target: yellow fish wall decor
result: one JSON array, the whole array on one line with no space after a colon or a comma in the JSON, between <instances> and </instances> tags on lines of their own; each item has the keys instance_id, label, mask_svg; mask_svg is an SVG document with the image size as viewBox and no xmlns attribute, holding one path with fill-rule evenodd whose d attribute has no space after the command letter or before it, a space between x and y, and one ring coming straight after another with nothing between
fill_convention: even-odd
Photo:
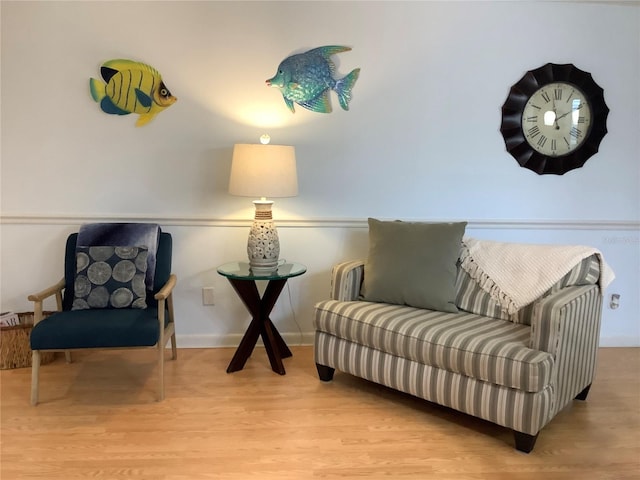
<instances>
[{"instance_id":1,"label":"yellow fish wall decor","mask_svg":"<svg viewBox=\"0 0 640 480\"><path fill-rule=\"evenodd\" d=\"M106 113L118 115L140 114L135 126L147 125L158 113L177 102L177 98L172 95L164 83L159 72L152 67L143 63L122 59L115 59L104 62L100 69L103 81L90 77L90 90L92 98L100 104L100 108Z\"/></svg>"}]
</instances>

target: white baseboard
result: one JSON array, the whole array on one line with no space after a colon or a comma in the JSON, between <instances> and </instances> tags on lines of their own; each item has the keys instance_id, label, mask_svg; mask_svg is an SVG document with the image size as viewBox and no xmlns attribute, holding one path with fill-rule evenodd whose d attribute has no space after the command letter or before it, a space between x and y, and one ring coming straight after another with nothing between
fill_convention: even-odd
<instances>
[{"instance_id":1,"label":"white baseboard","mask_svg":"<svg viewBox=\"0 0 640 480\"><path fill-rule=\"evenodd\" d=\"M177 334L177 343L179 348L208 348L237 347L242 339L242 334L210 335L181 335ZM600 337L599 347L640 347L640 337L616 336ZM289 346L304 346L313 345L314 341L314 332L303 332L302 335L299 333L281 333L282 337ZM259 338L257 346L262 346L262 342Z\"/></svg>"},{"instance_id":2,"label":"white baseboard","mask_svg":"<svg viewBox=\"0 0 640 480\"><path fill-rule=\"evenodd\" d=\"M239 345L242 338L242 334L208 335L183 335L177 334L176 337L177 344L179 348L214 348L231 347L235 348ZM314 339L314 332L303 332L302 335L299 333L280 333L288 346L313 345ZM262 342L260 338L256 346L262 346Z\"/></svg>"},{"instance_id":3,"label":"white baseboard","mask_svg":"<svg viewBox=\"0 0 640 480\"><path fill-rule=\"evenodd\" d=\"M601 337L599 345L601 347L640 347L640 337L618 336L609 336L607 337Z\"/></svg>"},{"instance_id":4,"label":"white baseboard","mask_svg":"<svg viewBox=\"0 0 640 480\"><path fill-rule=\"evenodd\" d=\"M239 344L242 338L242 334L210 335L181 335L177 334L177 343L179 348L216 348L231 347L236 348ZM599 347L640 347L640 337L613 336L601 337ZM282 337L289 346L306 346L313 345L314 341L314 332L303 332L302 335L299 333L282 333ZM262 342L259 338L257 346L262 346Z\"/></svg>"}]
</instances>

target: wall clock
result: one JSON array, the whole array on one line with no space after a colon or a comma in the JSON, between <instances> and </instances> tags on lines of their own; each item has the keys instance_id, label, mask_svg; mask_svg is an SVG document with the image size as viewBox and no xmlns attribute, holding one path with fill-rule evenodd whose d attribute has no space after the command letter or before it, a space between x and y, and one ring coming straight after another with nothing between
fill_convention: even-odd
<instances>
[{"instance_id":1,"label":"wall clock","mask_svg":"<svg viewBox=\"0 0 640 480\"><path fill-rule=\"evenodd\" d=\"M502 109L502 121L500 130L503 136L507 150L522 166L540 174L554 174L561 175L573 169L582 167L587 160L597 152L601 141L607 132L606 121L609 110L604 100L603 89L595 83L590 73L581 70L571 64L558 64L548 63L541 67L527 72L511 89Z\"/></svg>"}]
</instances>

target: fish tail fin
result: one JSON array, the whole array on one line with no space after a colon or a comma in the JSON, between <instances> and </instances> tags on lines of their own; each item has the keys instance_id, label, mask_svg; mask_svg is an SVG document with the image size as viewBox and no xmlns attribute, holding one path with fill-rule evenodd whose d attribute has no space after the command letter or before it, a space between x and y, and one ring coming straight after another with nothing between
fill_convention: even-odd
<instances>
[{"instance_id":1,"label":"fish tail fin","mask_svg":"<svg viewBox=\"0 0 640 480\"><path fill-rule=\"evenodd\" d=\"M100 102L104 98L106 94L105 90L106 84L94 78L90 78L90 92L92 97L95 102Z\"/></svg>"},{"instance_id":2,"label":"fish tail fin","mask_svg":"<svg viewBox=\"0 0 640 480\"><path fill-rule=\"evenodd\" d=\"M351 99L352 90L355 83L359 77L360 72L360 68L357 68L352 71L346 76L341 79L336 81L335 90L338 96L339 102L343 110L349 110L349 103Z\"/></svg>"}]
</instances>

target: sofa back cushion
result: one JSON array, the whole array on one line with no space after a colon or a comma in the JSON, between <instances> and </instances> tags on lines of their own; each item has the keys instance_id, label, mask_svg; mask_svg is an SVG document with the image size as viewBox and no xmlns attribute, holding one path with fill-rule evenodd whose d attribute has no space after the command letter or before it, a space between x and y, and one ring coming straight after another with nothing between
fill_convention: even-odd
<instances>
[{"instance_id":1,"label":"sofa back cushion","mask_svg":"<svg viewBox=\"0 0 640 480\"><path fill-rule=\"evenodd\" d=\"M533 303L525 306L514 315L510 315L502 309L500 304L493 299L464 269L458 268L456 283L456 306L461 310L469 312L522 324L531 325L530 319ZM596 254L585 258L540 297L543 298L568 286L591 285L598 281L600 274L600 264Z\"/></svg>"},{"instance_id":2,"label":"sofa back cushion","mask_svg":"<svg viewBox=\"0 0 640 480\"><path fill-rule=\"evenodd\" d=\"M456 264L467 222L451 223L430 223L391 221L381 221L369 218L369 252L364 267L364 279L361 292L363 299L368 301L411 306L446 312L457 312L455 283L457 272Z\"/></svg>"}]
</instances>

